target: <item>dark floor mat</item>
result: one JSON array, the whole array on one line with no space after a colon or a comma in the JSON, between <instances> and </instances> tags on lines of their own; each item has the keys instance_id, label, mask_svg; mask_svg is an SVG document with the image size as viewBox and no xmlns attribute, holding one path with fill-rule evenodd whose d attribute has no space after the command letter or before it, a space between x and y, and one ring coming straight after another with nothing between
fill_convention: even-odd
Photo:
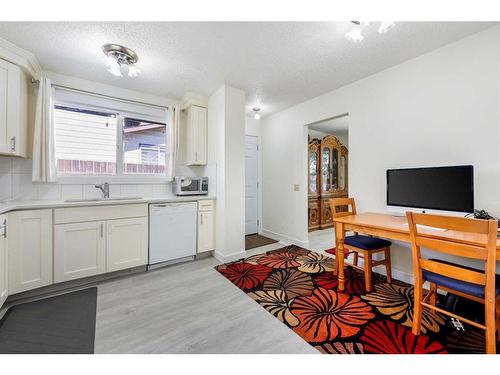
<instances>
[{"instance_id":1,"label":"dark floor mat","mask_svg":"<svg viewBox=\"0 0 500 375\"><path fill-rule=\"evenodd\" d=\"M0 354L94 354L94 348L97 296L97 288L94 287L53 297L14 306L10 308L0 322Z\"/></svg>"},{"instance_id":2,"label":"dark floor mat","mask_svg":"<svg viewBox=\"0 0 500 375\"><path fill-rule=\"evenodd\" d=\"M245 236L245 249L247 250L266 245L278 242L274 240L260 235L258 234L251 234L253 235L249 235Z\"/></svg>"}]
</instances>

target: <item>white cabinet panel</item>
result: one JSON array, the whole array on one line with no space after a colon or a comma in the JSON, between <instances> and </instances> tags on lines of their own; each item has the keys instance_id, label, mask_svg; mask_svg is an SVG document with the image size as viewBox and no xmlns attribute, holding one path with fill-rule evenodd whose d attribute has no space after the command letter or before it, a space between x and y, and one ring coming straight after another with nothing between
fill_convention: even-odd
<instances>
[{"instance_id":1,"label":"white cabinet panel","mask_svg":"<svg viewBox=\"0 0 500 375\"><path fill-rule=\"evenodd\" d=\"M209 211L198 211L198 247L197 252L200 253L215 250L215 218L214 211L213 210Z\"/></svg>"},{"instance_id":2,"label":"white cabinet panel","mask_svg":"<svg viewBox=\"0 0 500 375\"><path fill-rule=\"evenodd\" d=\"M81 222L96 221L119 219L123 218L144 217L148 215L148 204L127 204L125 205L95 206L91 207L80 207L60 208L54 210L55 224L61 224Z\"/></svg>"},{"instance_id":3,"label":"white cabinet panel","mask_svg":"<svg viewBox=\"0 0 500 375\"><path fill-rule=\"evenodd\" d=\"M0 60L0 152L5 153L10 152L9 135L7 127L8 121L7 101L8 95L8 66L2 63L4 61Z\"/></svg>"},{"instance_id":4,"label":"white cabinet panel","mask_svg":"<svg viewBox=\"0 0 500 375\"><path fill-rule=\"evenodd\" d=\"M106 251L107 257L107 264L106 271L111 272L134 267L148 264L148 220L146 216L142 218L136 218L113 220L107 221L107 247Z\"/></svg>"},{"instance_id":5,"label":"white cabinet panel","mask_svg":"<svg viewBox=\"0 0 500 375\"><path fill-rule=\"evenodd\" d=\"M9 294L13 294L37 288L48 285L52 283L53 256L52 239L52 210L48 209L45 210L19 211L10 213L8 217L9 289Z\"/></svg>"},{"instance_id":6,"label":"white cabinet panel","mask_svg":"<svg viewBox=\"0 0 500 375\"><path fill-rule=\"evenodd\" d=\"M28 156L28 85L27 78L19 67L4 60L0 59L0 154L5 154L26 157Z\"/></svg>"},{"instance_id":7,"label":"white cabinet panel","mask_svg":"<svg viewBox=\"0 0 500 375\"><path fill-rule=\"evenodd\" d=\"M6 233L6 215L0 215L0 309L8 296L8 258Z\"/></svg>"},{"instance_id":8,"label":"white cabinet panel","mask_svg":"<svg viewBox=\"0 0 500 375\"><path fill-rule=\"evenodd\" d=\"M54 270L54 282L61 282L100 274L106 272L106 241L105 237L106 225L105 221L103 221L68 224L55 225Z\"/></svg>"},{"instance_id":9,"label":"white cabinet panel","mask_svg":"<svg viewBox=\"0 0 500 375\"><path fill-rule=\"evenodd\" d=\"M187 161L187 165L207 165L207 109L203 107L193 105L187 108L187 117L186 121L187 133L186 157Z\"/></svg>"}]
</instances>

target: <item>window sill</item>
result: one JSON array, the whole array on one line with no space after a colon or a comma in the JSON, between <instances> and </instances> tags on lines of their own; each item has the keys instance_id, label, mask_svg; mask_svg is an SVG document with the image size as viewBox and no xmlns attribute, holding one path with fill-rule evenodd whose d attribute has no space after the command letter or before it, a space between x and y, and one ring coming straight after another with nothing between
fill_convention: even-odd
<instances>
[{"instance_id":1,"label":"window sill","mask_svg":"<svg viewBox=\"0 0 500 375\"><path fill-rule=\"evenodd\" d=\"M58 184L65 184L69 185L73 184L77 185L94 184L102 183L107 182L111 184L131 185L146 184L150 185L159 184L157 185L170 183L172 181L168 181L166 176L137 175L123 176L88 176L66 175L58 176Z\"/></svg>"}]
</instances>

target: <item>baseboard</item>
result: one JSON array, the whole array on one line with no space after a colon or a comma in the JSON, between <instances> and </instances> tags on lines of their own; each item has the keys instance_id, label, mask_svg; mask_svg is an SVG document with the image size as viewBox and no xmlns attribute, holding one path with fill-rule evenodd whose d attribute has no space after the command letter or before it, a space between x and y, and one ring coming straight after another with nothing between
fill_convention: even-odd
<instances>
[{"instance_id":1,"label":"baseboard","mask_svg":"<svg viewBox=\"0 0 500 375\"><path fill-rule=\"evenodd\" d=\"M307 247L308 243L308 241L303 241L293 238L289 237L285 235L268 230L264 229L262 229L262 235L270 238L285 244L294 244L301 247Z\"/></svg>"},{"instance_id":2,"label":"baseboard","mask_svg":"<svg viewBox=\"0 0 500 375\"><path fill-rule=\"evenodd\" d=\"M245 251L238 252L227 255L222 254L216 250L215 250L213 254L214 257L218 260L223 263L226 263L241 259L246 257L247 255Z\"/></svg>"}]
</instances>

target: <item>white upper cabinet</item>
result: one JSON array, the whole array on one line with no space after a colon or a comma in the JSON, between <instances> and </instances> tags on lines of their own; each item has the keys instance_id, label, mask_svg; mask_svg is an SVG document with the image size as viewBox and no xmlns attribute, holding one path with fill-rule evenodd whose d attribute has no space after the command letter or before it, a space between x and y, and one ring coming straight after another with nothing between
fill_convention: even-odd
<instances>
[{"instance_id":1,"label":"white upper cabinet","mask_svg":"<svg viewBox=\"0 0 500 375\"><path fill-rule=\"evenodd\" d=\"M181 107L183 112L181 116L181 127L180 132L182 140L181 146L180 159L187 165L207 165L208 121L207 113L208 101L205 96L189 92L184 95L181 101Z\"/></svg>"},{"instance_id":2,"label":"white upper cabinet","mask_svg":"<svg viewBox=\"0 0 500 375\"><path fill-rule=\"evenodd\" d=\"M187 165L207 165L207 108L191 105L185 111L187 112L186 121L186 131L187 135L186 156Z\"/></svg>"},{"instance_id":3,"label":"white upper cabinet","mask_svg":"<svg viewBox=\"0 0 500 375\"><path fill-rule=\"evenodd\" d=\"M21 68L0 58L0 155L7 155L27 157L28 155L28 80Z\"/></svg>"}]
</instances>

